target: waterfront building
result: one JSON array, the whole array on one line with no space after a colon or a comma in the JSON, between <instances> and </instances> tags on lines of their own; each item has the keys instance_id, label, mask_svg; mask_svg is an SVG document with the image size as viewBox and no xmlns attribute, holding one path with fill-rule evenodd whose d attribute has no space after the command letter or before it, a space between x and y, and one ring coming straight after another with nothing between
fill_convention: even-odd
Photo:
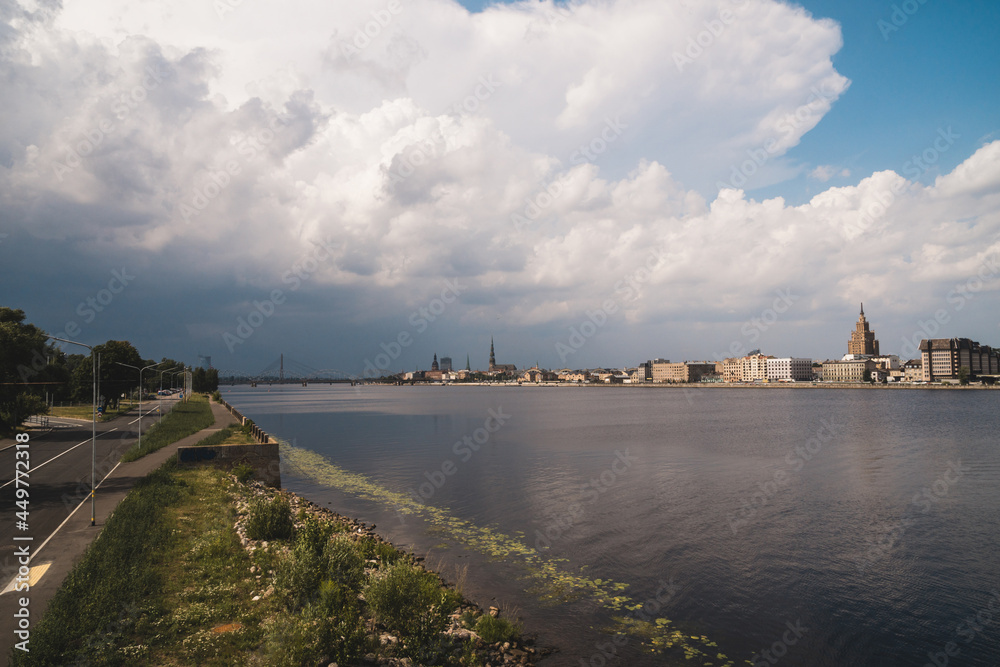
<instances>
[{"instance_id":1,"label":"waterfront building","mask_svg":"<svg viewBox=\"0 0 1000 667\"><path fill-rule=\"evenodd\" d=\"M766 361L766 376L768 380L779 381L811 381L813 376L812 363L812 359L800 358L768 358Z\"/></svg>"},{"instance_id":2,"label":"waterfront building","mask_svg":"<svg viewBox=\"0 0 1000 667\"><path fill-rule=\"evenodd\" d=\"M822 371L824 382L864 382L865 378L866 372L870 373L876 369L876 363L870 359L861 358L842 361L829 361L824 363Z\"/></svg>"},{"instance_id":3,"label":"waterfront building","mask_svg":"<svg viewBox=\"0 0 1000 667\"><path fill-rule=\"evenodd\" d=\"M724 382L738 382L742 380L742 358L727 358L722 363L722 376Z\"/></svg>"},{"instance_id":4,"label":"waterfront building","mask_svg":"<svg viewBox=\"0 0 1000 667\"><path fill-rule=\"evenodd\" d=\"M929 382L944 379L959 379L959 368L966 368L970 378L981 375L996 375L1000 370L1000 356L997 351L988 346L984 346L967 338L953 338L949 339L926 339L921 341L920 345L922 369L922 379Z\"/></svg>"},{"instance_id":5,"label":"waterfront building","mask_svg":"<svg viewBox=\"0 0 1000 667\"><path fill-rule=\"evenodd\" d=\"M908 382L918 382L923 380L923 369L922 360L919 358L908 360L902 365L903 375L903 381Z\"/></svg>"},{"instance_id":6,"label":"waterfront building","mask_svg":"<svg viewBox=\"0 0 1000 667\"><path fill-rule=\"evenodd\" d=\"M490 353L489 358L489 373L493 374L513 372L516 372L516 366L512 364L496 364L494 344L493 338L491 337Z\"/></svg>"},{"instance_id":7,"label":"waterfront building","mask_svg":"<svg viewBox=\"0 0 1000 667\"><path fill-rule=\"evenodd\" d=\"M879 356L879 342L875 338L875 334L870 330L869 325L865 317L862 302L859 319L848 343L848 354L856 355Z\"/></svg>"},{"instance_id":8,"label":"waterfront building","mask_svg":"<svg viewBox=\"0 0 1000 667\"><path fill-rule=\"evenodd\" d=\"M651 380L655 383L680 383L699 382L704 374L716 372L716 363L689 362L671 363L667 360L658 359L650 363L651 369Z\"/></svg>"},{"instance_id":9,"label":"waterfront building","mask_svg":"<svg viewBox=\"0 0 1000 667\"><path fill-rule=\"evenodd\" d=\"M446 357L442 356L440 360L440 370L442 371L449 372L453 370L452 361L452 357Z\"/></svg>"},{"instance_id":10,"label":"waterfront building","mask_svg":"<svg viewBox=\"0 0 1000 667\"><path fill-rule=\"evenodd\" d=\"M900 358L896 355L882 355L884 356L874 358L873 360L879 368L886 370L897 370L901 369L902 365Z\"/></svg>"}]
</instances>

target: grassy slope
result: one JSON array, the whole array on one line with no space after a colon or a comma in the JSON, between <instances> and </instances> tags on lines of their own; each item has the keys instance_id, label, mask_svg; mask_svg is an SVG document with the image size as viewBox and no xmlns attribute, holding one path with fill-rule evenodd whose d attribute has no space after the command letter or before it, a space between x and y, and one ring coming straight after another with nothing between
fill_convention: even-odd
<instances>
[{"instance_id":1,"label":"grassy slope","mask_svg":"<svg viewBox=\"0 0 1000 667\"><path fill-rule=\"evenodd\" d=\"M185 402L179 403L156 424L143 434L141 440L141 449L138 443L128 450L122 458L123 462L134 461L165 446L210 426L215 422L208 399L202 395L194 394Z\"/></svg>"},{"instance_id":2,"label":"grassy slope","mask_svg":"<svg viewBox=\"0 0 1000 667\"><path fill-rule=\"evenodd\" d=\"M234 527L237 516L235 499L249 499L250 489L213 468L180 469L174 459L139 483L115 511L100 535L68 577L32 633L30 655L15 651L11 665L254 664L298 664L333 655L352 664L368 652L428 657L436 652L435 664L485 664L484 645L426 642L396 629L400 644L380 647L377 633L385 628L362 610L359 585L373 601L378 583L391 575L425 588L437 578L417 568L390 546L347 534L347 526L332 523L319 532L342 548L338 556L366 566L368 571L354 570L353 585L327 582L296 601L292 588L311 576L303 549L307 539L272 540L269 549L245 550ZM226 429L206 440L236 443L248 441L238 429ZM484 632L496 621L467 612L466 625ZM429 595L455 606L460 598L455 592L431 587ZM489 641L512 639L513 628L507 623ZM387 619L407 609L379 609ZM441 615L442 609L428 609L430 616ZM309 532L300 521L299 535Z\"/></svg>"}]
</instances>

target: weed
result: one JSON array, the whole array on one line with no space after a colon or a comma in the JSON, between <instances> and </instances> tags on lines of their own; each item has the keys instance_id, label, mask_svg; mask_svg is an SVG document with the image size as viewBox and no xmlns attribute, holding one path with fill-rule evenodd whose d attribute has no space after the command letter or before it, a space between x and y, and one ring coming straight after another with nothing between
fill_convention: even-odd
<instances>
[{"instance_id":1,"label":"weed","mask_svg":"<svg viewBox=\"0 0 1000 667\"><path fill-rule=\"evenodd\" d=\"M277 496L273 500L265 498L257 499L251 502L246 527L247 537L254 540L288 539L292 537L294 529L289 501Z\"/></svg>"},{"instance_id":2,"label":"weed","mask_svg":"<svg viewBox=\"0 0 1000 667\"><path fill-rule=\"evenodd\" d=\"M491 644L500 642L500 643L509 641L519 636L522 628L519 623L514 623L502 617L485 614L479 618L475 626L475 632L486 642Z\"/></svg>"}]
</instances>

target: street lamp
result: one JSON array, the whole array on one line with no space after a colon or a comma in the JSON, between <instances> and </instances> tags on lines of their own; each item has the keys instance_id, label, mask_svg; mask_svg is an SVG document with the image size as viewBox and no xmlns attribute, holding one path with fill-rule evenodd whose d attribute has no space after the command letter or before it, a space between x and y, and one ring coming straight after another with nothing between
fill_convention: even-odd
<instances>
[{"instance_id":1,"label":"street lamp","mask_svg":"<svg viewBox=\"0 0 1000 667\"><path fill-rule=\"evenodd\" d=\"M142 378L142 374L144 370L154 367L166 362L162 361L155 364L152 364L142 368L141 369L132 365L121 363L123 362L115 362L116 364L135 369L139 371L139 408L138 431L138 448L141 449L141 441L142 411L141 400L143 391Z\"/></svg>"},{"instance_id":2,"label":"street lamp","mask_svg":"<svg viewBox=\"0 0 1000 667\"><path fill-rule=\"evenodd\" d=\"M186 369L181 369L183 370L169 372L170 375L175 376L179 375L183 375L186 373ZM171 390L175 389L174 388L174 379L172 376L171 381Z\"/></svg>"},{"instance_id":3,"label":"street lamp","mask_svg":"<svg viewBox=\"0 0 1000 667\"><path fill-rule=\"evenodd\" d=\"M160 374L160 382L158 394L158 411L159 417L158 421L162 421L162 383L163 373L167 372L176 367L170 367L167 369L163 369L157 372Z\"/></svg>"},{"instance_id":4,"label":"street lamp","mask_svg":"<svg viewBox=\"0 0 1000 667\"><path fill-rule=\"evenodd\" d=\"M92 422L92 478L91 501L92 526L96 525L95 497L96 493L96 430L97 408L97 392L98 360L93 347L85 344L49 335L47 335L47 338L71 344L87 347L91 351L92 361L93 399Z\"/></svg>"}]
</instances>

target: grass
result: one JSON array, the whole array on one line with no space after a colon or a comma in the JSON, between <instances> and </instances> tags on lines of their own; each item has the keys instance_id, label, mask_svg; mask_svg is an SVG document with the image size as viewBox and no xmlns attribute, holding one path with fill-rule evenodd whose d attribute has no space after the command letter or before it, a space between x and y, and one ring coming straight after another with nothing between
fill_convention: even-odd
<instances>
[{"instance_id":1,"label":"grass","mask_svg":"<svg viewBox=\"0 0 1000 667\"><path fill-rule=\"evenodd\" d=\"M279 494L235 481L234 477L213 467L179 467L175 457L141 481L119 506L33 627L30 654L12 650L11 665L253 665L359 664L370 653L386 659L408 657L414 664L458 665L500 664L481 641L442 633L464 609L460 624L496 639L513 638L512 625L489 620L405 554L334 519L299 510L291 536L244 546L235 526L248 520L253 509L241 515L237 508L261 495L268 496L261 506L278 507L288 502ZM239 429L229 429L223 440L245 438ZM392 643L379 641L386 631L397 637Z\"/></svg>"},{"instance_id":2,"label":"grass","mask_svg":"<svg viewBox=\"0 0 1000 667\"><path fill-rule=\"evenodd\" d=\"M203 395L194 394L186 401L178 404L157 423L142 435L141 444L137 443L123 455L122 462L134 461L165 446L210 426L215 422L208 399Z\"/></svg>"},{"instance_id":3,"label":"grass","mask_svg":"<svg viewBox=\"0 0 1000 667\"><path fill-rule=\"evenodd\" d=\"M89 421L92 420L93 410L93 404L87 402L87 404L67 406L53 406L49 408L48 416L80 419ZM119 408L115 410L110 410L102 415L99 421L109 421L126 414L138 404L132 402L121 404Z\"/></svg>"}]
</instances>

